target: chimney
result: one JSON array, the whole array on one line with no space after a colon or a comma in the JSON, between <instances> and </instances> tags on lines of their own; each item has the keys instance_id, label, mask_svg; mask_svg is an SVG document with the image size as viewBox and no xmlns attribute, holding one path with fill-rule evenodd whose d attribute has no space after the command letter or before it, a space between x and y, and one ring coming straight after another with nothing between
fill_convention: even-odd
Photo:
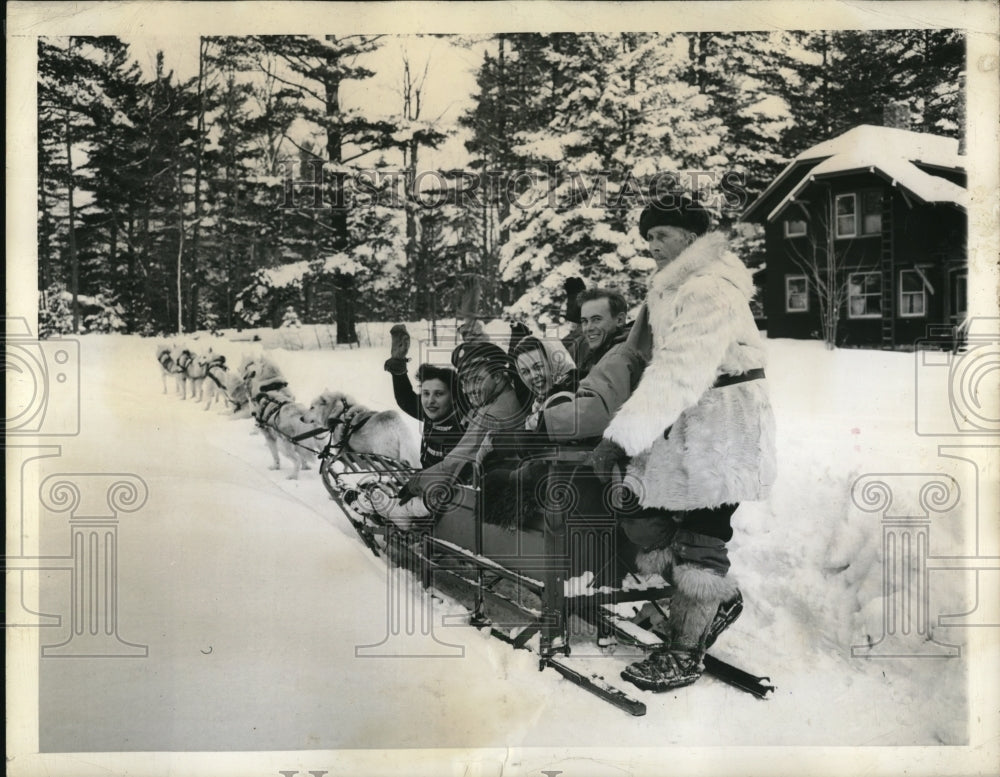
<instances>
[{"instance_id":1,"label":"chimney","mask_svg":"<svg viewBox=\"0 0 1000 777\"><path fill-rule=\"evenodd\" d=\"M883 109L883 126L907 130L911 130L910 113L910 107L907 101L898 101L894 100L886 103Z\"/></svg>"}]
</instances>

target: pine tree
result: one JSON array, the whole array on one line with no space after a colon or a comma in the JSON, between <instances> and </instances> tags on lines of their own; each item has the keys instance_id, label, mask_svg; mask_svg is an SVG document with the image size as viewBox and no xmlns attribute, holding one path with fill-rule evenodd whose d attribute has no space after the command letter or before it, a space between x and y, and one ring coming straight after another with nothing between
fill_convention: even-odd
<instances>
[{"instance_id":1,"label":"pine tree","mask_svg":"<svg viewBox=\"0 0 1000 777\"><path fill-rule=\"evenodd\" d=\"M260 36L257 41L264 50L274 55L289 70L289 77L275 72L274 77L297 95L299 116L317 126L326 137L322 160L329 178L328 201L333 204L322 223L311 216L303 216L318 229L318 249L328 257L344 254L351 242L348 216L350 207L346 199L345 168L351 161L392 145L391 133L397 128L389 121L373 121L358 111L344 108L341 98L341 90L345 82L368 79L373 73L357 61L377 47L379 36L354 35L341 37L327 35L321 38L309 36ZM347 263L333 269L336 296L337 338L340 343L356 343L355 314L356 281Z\"/></svg>"},{"instance_id":2,"label":"pine tree","mask_svg":"<svg viewBox=\"0 0 1000 777\"><path fill-rule=\"evenodd\" d=\"M714 170L726 161L719 152L723 133L722 121L712 114L712 99L697 85L688 40L683 36L582 34L548 36L550 46L543 53L550 74L549 121L536 131L517 133L515 152L545 169L546 202L541 206L514 212L509 220L512 238L502 249L502 279L526 278L529 288L515 304L513 313L555 323L563 306L562 287L566 277L581 276L592 285L616 285L632 300L640 298L651 263L645 256L633 223L638 209L652 196L698 187L697 173Z\"/></svg>"},{"instance_id":3,"label":"pine tree","mask_svg":"<svg viewBox=\"0 0 1000 777\"><path fill-rule=\"evenodd\" d=\"M92 200L82 214L82 221L89 238L82 249L91 261L86 273L85 288L121 305L126 331L137 331L142 319L142 298L132 234L136 215L135 202L142 185L136 173L141 163L137 155L138 130L132 118L138 115L141 98L142 75L126 44L116 37L87 38L87 44L95 55L103 91L109 101L92 105L94 128L87 147L87 162L82 166L87 175L84 185Z\"/></svg>"},{"instance_id":4,"label":"pine tree","mask_svg":"<svg viewBox=\"0 0 1000 777\"><path fill-rule=\"evenodd\" d=\"M104 100L94 79L92 64L80 53L81 39L71 37L60 39L39 38L38 93L39 159L40 259L39 264L40 288L45 290L64 280L71 293L72 332L79 332L80 260L78 246L78 193L81 187L79 146L95 128L89 110L91 103Z\"/></svg>"}]
</instances>

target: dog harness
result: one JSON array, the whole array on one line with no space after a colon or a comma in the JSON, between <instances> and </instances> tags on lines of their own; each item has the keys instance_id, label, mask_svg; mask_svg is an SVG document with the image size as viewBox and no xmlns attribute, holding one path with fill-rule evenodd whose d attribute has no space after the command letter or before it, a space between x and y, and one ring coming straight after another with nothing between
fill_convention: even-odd
<instances>
[{"instance_id":1,"label":"dog harness","mask_svg":"<svg viewBox=\"0 0 1000 777\"><path fill-rule=\"evenodd\" d=\"M158 358L158 360L163 368L168 371L171 371L172 366L174 365L174 361L169 351L163 351Z\"/></svg>"},{"instance_id":2,"label":"dog harness","mask_svg":"<svg viewBox=\"0 0 1000 777\"><path fill-rule=\"evenodd\" d=\"M269 425L270 423L284 405L289 404L291 400L279 400L261 391L254 399L261 402L261 406L256 417L259 426Z\"/></svg>"},{"instance_id":3,"label":"dog harness","mask_svg":"<svg viewBox=\"0 0 1000 777\"><path fill-rule=\"evenodd\" d=\"M186 372L191 363L193 362L194 358L193 354L189 350L184 350L181 354L180 358L177 361L178 372Z\"/></svg>"},{"instance_id":4,"label":"dog harness","mask_svg":"<svg viewBox=\"0 0 1000 777\"><path fill-rule=\"evenodd\" d=\"M328 456L332 450L342 451L348 448L350 437L365 425L369 419L375 415L375 411L366 409L344 420L352 406L345 402L343 411L336 418L329 422L328 428L321 431L329 431L331 435L331 440L324 449L320 456ZM341 437L336 443L332 442L333 434L339 424L344 426ZM318 435L320 431L315 430L311 432L301 435L296 440Z\"/></svg>"},{"instance_id":5,"label":"dog harness","mask_svg":"<svg viewBox=\"0 0 1000 777\"><path fill-rule=\"evenodd\" d=\"M225 393L225 387L221 381L213 372L214 369L218 368L225 372L229 371L224 362L224 357L220 357L220 359L214 360L208 365L206 372L207 376Z\"/></svg>"},{"instance_id":6,"label":"dog harness","mask_svg":"<svg viewBox=\"0 0 1000 777\"><path fill-rule=\"evenodd\" d=\"M259 388L257 398L268 392L279 390L287 386L287 381L281 380L277 380L270 383L263 385Z\"/></svg>"}]
</instances>

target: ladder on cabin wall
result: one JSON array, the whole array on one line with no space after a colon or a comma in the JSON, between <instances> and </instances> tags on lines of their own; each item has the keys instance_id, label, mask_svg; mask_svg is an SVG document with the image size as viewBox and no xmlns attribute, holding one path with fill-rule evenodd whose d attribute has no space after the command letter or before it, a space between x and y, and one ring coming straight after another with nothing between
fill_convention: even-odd
<instances>
[{"instance_id":1,"label":"ladder on cabin wall","mask_svg":"<svg viewBox=\"0 0 1000 777\"><path fill-rule=\"evenodd\" d=\"M894 198L891 191L883 198L882 209L880 270L881 268L881 349L890 350L895 347L895 323L894 266L894 233L892 216Z\"/></svg>"}]
</instances>

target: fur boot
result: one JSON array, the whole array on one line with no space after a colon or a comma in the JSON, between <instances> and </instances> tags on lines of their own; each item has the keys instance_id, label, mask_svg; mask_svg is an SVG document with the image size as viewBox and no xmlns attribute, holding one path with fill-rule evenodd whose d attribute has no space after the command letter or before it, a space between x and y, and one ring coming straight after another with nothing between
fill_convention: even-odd
<instances>
[{"instance_id":1,"label":"fur boot","mask_svg":"<svg viewBox=\"0 0 1000 777\"><path fill-rule=\"evenodd\" d=\"M674 563L673 554L669 548L658 548L638 553L636 557L636 566L641 573L648 576L658 574L665 580L670 580L670 576Z\"/></svg>"},{"instance_id":2,"label":"fur boot","mask_svg":"<svg viewBox=\"0 0 1000 777\"><path fill-rule=\"evenodd\" d=\"M724 629L736 619L742 610L742 597L734 581L705 568L689 564L682 564L674 566L673 575L676 591L671 599L664 646L650 654L646 659L628 666L622 673L622 677L645 690L662 691L691 684L699 678L704 670L703 659L706 651Z\"/></svg>"}]
</instances>

